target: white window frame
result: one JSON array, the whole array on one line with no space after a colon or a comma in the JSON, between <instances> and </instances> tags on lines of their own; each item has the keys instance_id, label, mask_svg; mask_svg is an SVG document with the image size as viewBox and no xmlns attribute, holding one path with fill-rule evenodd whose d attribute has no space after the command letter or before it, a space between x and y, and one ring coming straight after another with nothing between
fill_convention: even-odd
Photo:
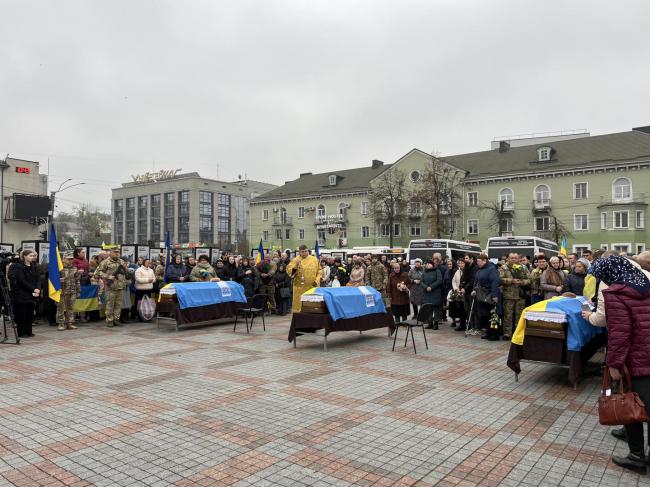
<instances>
[{"instance_id":1,"label":"white window frame","mask_svg":"<svg viewBox=\"0 0 650 487\"><path fill-rule=\"evenodd\" d=\"M635 210L635 228L638 229L644 229L645 227L645 214L644 210Z\"/></svg>"},{"instance_id":2,"label":"white window frame","mask_svg":"<svg viewBox=\"0 0 650 487\"><path fill-rule=\"evenodd\" d=\"M633 191L632 181L626 177L617 177L612 183L612 202L628 202L632 199ZM626 180L629 185L629 194L626 196L617 197L616 193L616 183L622 180Z\"/></svg>"},{"instance_id":3,"label":"white window frame","mask_svg":"<svg viewBox=\"0 0 650 487\"><path fill-rule=\"evenodd\" d=\"M362 226L361 229L361 238L369 238L371 237L370 232L370 227L368 226ZM364 232L368 233L366 234L368 235L364 235Z\"/></svg>"},{"instance_id":4,"label":"white window frame","mask_svg":"<svg viewBox=\"0 0 650 487\"><path fill-rule=\"evenodd\" d=\"M362 201L361 204L361 215L368 215L368 211L369 203L368 201Z\"/></svg>"},{"instance_id":5,"label":"white window frame","mask_svg":"<svg viewBox=\"0 0 650 487\"><path fill-rule=\"evenodd\" d=\"M582 181L584 182L575 182L573 185L573 199L575 200L584 199L588 199L589 191L589 186L587 181ZM577 198L576 191L578 185L582 185L584 184L585 186L585 192L584 196L578 197Z\"/></svg>"},{"instance_id":6,"label":"white window frame","mask_svg":"<svg viewBox=\"0 0 650 487\"><path fill-rule=\"evenodd\" d=\"M317 207L317 216L322 217L326 216L326 206L323 204L319 204ZM322 213L321 211L322 209Z\"/></svg>"},{"instance_id":7,"label":"white window frame","mask_svg":"<svg viewBox=\"0 0 650 487\"><path fill-rule=\"evenodd\" d=\"M300 206L299 208L298 206L298 218L301 219L305 217L305 208L304 206Z\"/></svg>"},{"instance_id":8,"label":"white window frame","mask_svg":"<svg viewBox=\"0 0 650 487\"><path fill-rule=\"evenodd\" d=\"M613 250L617 250L616 247L619 246L627 246L628 250L625 252L629 255L633 247L631 243L612 243L611 245L611 249ZM620 253L623 250L619 250Z\"/></svg>"},{"instance_id":9,"label":"white window frame","mask_svg":"<svg viewBox=\"0 0 650 487\"><path fill-rule=\"evenodd\" d=\"M602 250L608 251L609 249L609 244L601 244L600 247L601 251Z\"/></svg>"},{"instance_id":10,"label":"white window frame","mask_svg":"<svg viewBox=\"0 0 650 487\"><path fill-rule=\"evenodd\" d=\"M285 240L291 240L291 230L290 228L286 228L285 231Z\"/></svg>"},{"instance_id":11,"label":"white window frame","mask_svg":"<svg viewBox=\"0 0 650 487\"><path fill-rule=\"evenodd\" d=\"M269 232L267 231L263 231L263 237L262 235L263 241L268 241L269 239Z\"/></svg>"},{"instance_id":12,"label":"white window frame","mask_svg":"<svg viewBox=\"0 0 650 487\"><path fill-rule=\"evenodd\" d=\"M412 216L421 216L422 214L422 207L421 202L417 201L418 202L412 202L408 203L407 208L408 214ZM414 207L417 207L417 211L415 211Z\"/></svg>"},{"instance_id":13,"label":"white window frame","mask_svg":"<svg viewBox=\"0 0 650 487\"><path fill-rule=\"evenodd\" d=\"M336 184L336 175L329 175L329 185L331 186L335 186Z\"/></svg>"},{"instance_id":14,"label":"white window frame","mask_svg":"<svg viewBox=\"0 0 650 487\"><path fill-rule=\"evenodd\" d=\"M600 226L601 230L607 230L608 220L608 213L606 212L601 212L600 217Z\"/></svg>"},{"instance_id":15,"label":"white window frame","mask_svg":"<svg viewBox=\"0 0 650 487\"><path fill-rule=\"evenodd\" d=\"M578 245L573 245L572 248L572 252L577 254L577 255L581 256L583 252L587 250L591 251L591 244L580 244Z\"/></svg>"},{"instance_id":16,"label":"white window frame","mask_svg":"<svg viewBox=\"0 0 650 487\"><path fill-rule=\"evenodd\" d=\"M537 232L541 232L550 231L550 217L546 216L541 216L543 217L536 217L535 216L533 224L534 223L533 229ZM539 229L537 224L538 220L544 221L545 219L548 223L548 228L543 228Z\"/></svg>"},{"instance_id":17,"label":"white window frame","mask_svg":"<svg viewBox=\"0 0 650 487\"><path fill-rule=\"evenodd\" d=\"M414 223L410 225L409 233L411 237L420 237L421 235L421 225L418 223Z\"/></svg>"},{"instance_id":18,"label":"white window frame","mask_svg":"<svg viewBox=\"0 0 650 487\"><path fill-rule=\"evenodd\" d=\"M549 185L547 184L541 183L543 184L538 184L534 189L534 201L538 202L550 201L551 199L551 189ZM548 196L545 198L538 198L538 189L543 186L546 187L548 191Z\"/></svg>"},{"instance_id":19,"label":"white window frame","mask_svg":"<svg viewBox=\"0 0 650 487\"><path fill-rule=\"evenodd\" d=\"M624 229L626 230L630 228L630 219L629 210L619 210L617 211L613 211L613 228L617 230ZM627 225L625 226L617 226L616 219L617 214L621 214L619 215L626 214L627 216Z\"/></svg>"},{"instance_id":20,"label":"white window frame","mask_svg":"<svg viewBox=\"0 0 650 487\"><path fill-rule=\"evenodd\" d=\"M393 234L394 237L401 237L401 224L399 223L394 223Z\"/></svg>"},{"instance_id":21,"label":"white window frame","mask_svg":"<svg viewBox=\"0 0 650 487\"><path fill-rule=\"evenodd\" d=\"M468 219L467 222L467 231L468 235L478 235L479 233L479 220L477 219ZM472 228L473 224L475 224L475 230L473 233Z\"/></svg>"},{"instance_id":22,"label":"white window frame","mask_svg":"<svg viewBox=\"0 0 650 487\"><path fill-rule=\"evenodd\" d=\"M267 221L269 218L269 210L267 209L263 209L262 213L262 219L263 221Z\"/></svg>"},{"instance_id":23,"label":"white window frame","mask_svg":"<svg viewBox=\"0 0 650 487\"><path fill-rule=\"evenodd\" d=\"M646 244L644 243L636 243L635 245L636 255L637 255L645 251L646 249Z\"/></svg>"},{"instance_id":24,"label":"white window frame","mask_svg":"<svg viewBox=\"0 0 650 487\"><path fill-rule=\"evenodd\" d=\"M478 191L467 192L467 206L470 207L478 207L479 196L478 195ZM475 204L472 204L472 195L475 195Z\"/></svg>"},{"instance_id":25,"label":"white window frame","mask_svg":"<svg viewBox=\"0 0 650 487\"><path fill-rule=\"evenodd\" d=\"M550 161L551 157L551 147L547 146L542 146L537 149L538 157L538 161L542 162L545 161Z\"/></svg>"},{"instance_id":26,"label":"white window frame","mask_svg":"<svg viewBox=\"0 0 650 487\"><path fill-rule=\"evenodd\" d=\"M499 202L504 201L512 206L514 206L514 192L513 188L505 187L500 189L498 194L499 198L498 200ZM506 197L505 200L502 193L507 190L510 191L510 202Z\"/></svg>"},{"instance_id":27,"label":"white window frame","mask_svg":"<svg viewBox=\"0 0 650 487\"><path fill-rule=\"evenodd\" d=\"M282 229L280 228L276 228L275 235L276 240L282 240Z\"/></svg>"},{"instance_id":28,"label":"white window frame","mask_svg":"<svg viewBox=\"0 0 650 487\"><path fill-rule=\"evenodd\" d=\"M299 240L305 240L305 229L299 229Z\"/></svg>"},{"instance_id":29,"label":"white window frame","mask_svg":"<svg viewBox=\"0 0 650 487\"><path fill-rule=\"evenodd\" d=\"M501 221L505 222L509 222L509 225L505 225L505 229L500 227L500 233L513 233L514 231L514 220L515 219L507 217L509 218L505 218Z\"/></svg>"},{"instance_id":30,"label":"white window frame","mask_svg":"<svg viewBox=\"0 0 650 487\"><path fill-rule=\"evenodd\" d=\"M573 215L574 219L574 231L588 231L589 229L589 215L587 214L575 214ZM583 217L585 218L586 228L578 228L577 221L578 223L578 217Z\"/></svg>"},{"instance_id":31,"label":"white window frame","mask_svg":"<svg viewBox=\"0 0 650 487\"><path fill-rule=\"evenodd\" d=\"M381 225L380 223L380 233L381 237L389 237L390 235L390 224L386 223L382 223Z\"/></svg>"}]
</instances>

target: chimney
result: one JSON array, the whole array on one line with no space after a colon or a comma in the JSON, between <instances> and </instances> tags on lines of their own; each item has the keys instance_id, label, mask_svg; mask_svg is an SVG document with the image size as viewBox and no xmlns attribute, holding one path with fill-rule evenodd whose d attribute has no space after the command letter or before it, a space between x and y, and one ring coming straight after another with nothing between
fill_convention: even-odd
<instances>
[{"instance_id":1,"label":"chimney","mask_svg":"<svg viewBox=\"0 0 650 487\"><path fill-rule=\"evenodd\" d=\"M382 166L383 166L384 162L379 160L372 160L372 168L373 170L378 168Z\"/></svg>"},{"instance_id":2,"label":"chimney","mask_svg":"<svg viewBox=\"0 0 650 487\"><path fill-rule=\"evenodd\" d=\"M302 177L312 175L312 173L311 172L308 172L304 173L300 173L300 176L298 177Z\"/></svg>"},{"instance_id":3,"label":"chimney","mask_svg":"<svg viewBox=\"0 0 650 487\"><path fill-rule=\"evenodd\" d=\"M505 141L499 141L499 152L502 153L508 152L509 148L510 150L510 146L509 142Z\"/></svg>"}]
</instances>

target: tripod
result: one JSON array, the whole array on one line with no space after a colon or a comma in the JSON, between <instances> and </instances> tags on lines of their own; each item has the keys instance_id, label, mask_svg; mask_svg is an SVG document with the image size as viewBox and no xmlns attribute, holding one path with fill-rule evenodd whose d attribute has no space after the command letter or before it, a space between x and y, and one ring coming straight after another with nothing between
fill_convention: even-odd
<instances>
[{"instance_id":1,"label":"tripod","mask_svg":"<svg viewBox=\"0 0 650 487\"><path fill-rule=\"evenodd\" d=\"M1 302L0 305L1 309L0 312L2 316L3 332L2 340L0 340L0 344L20 344L20 339L18 336L17 327L14 318L14 313L8 288L4 282L4 278L0 277L0 298ZM13 330L15 342L8 342L9 338L7 327L7 322Z\"/></svg>"}]
</instances>

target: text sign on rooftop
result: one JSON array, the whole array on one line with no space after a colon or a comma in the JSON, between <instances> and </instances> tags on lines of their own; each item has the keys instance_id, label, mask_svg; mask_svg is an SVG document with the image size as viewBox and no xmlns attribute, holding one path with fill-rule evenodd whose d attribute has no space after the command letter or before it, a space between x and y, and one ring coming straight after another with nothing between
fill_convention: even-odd
<instances>
[{"instance_id":1,"label":"text sign on rooftop","mask_svg":"<svg viewBox=\"0 0 650 487\"><path fill-rule=\"evenodd\" d=\"M132 175L133 181L137 183L143 183L154 182L173 178L183 169L173 169L169 170L161 170L157 172L149 172L139 175Z\"/></svg>"}]
</instances>

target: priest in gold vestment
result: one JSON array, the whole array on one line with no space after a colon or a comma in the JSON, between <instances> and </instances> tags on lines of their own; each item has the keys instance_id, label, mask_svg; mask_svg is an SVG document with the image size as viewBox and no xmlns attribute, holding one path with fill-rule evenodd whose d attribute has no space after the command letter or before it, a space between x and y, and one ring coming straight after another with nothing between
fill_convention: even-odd
<instances>
[{"instance_id":1,"label":"priest in gold vestment","mask_svg":"<svg viewBox=\"0 0 650 487\"><path fill-rule=\"evenodd\" d=\"M310 255L308 248L304 245L299 246L299 255L292 260L287 267L287 273L293 278L293 291L292 312L300 312L301 308L301 297L307 290L320 285L322 275L322 271L318 259L314 256Z\"/></svg>"}]
</instances>

